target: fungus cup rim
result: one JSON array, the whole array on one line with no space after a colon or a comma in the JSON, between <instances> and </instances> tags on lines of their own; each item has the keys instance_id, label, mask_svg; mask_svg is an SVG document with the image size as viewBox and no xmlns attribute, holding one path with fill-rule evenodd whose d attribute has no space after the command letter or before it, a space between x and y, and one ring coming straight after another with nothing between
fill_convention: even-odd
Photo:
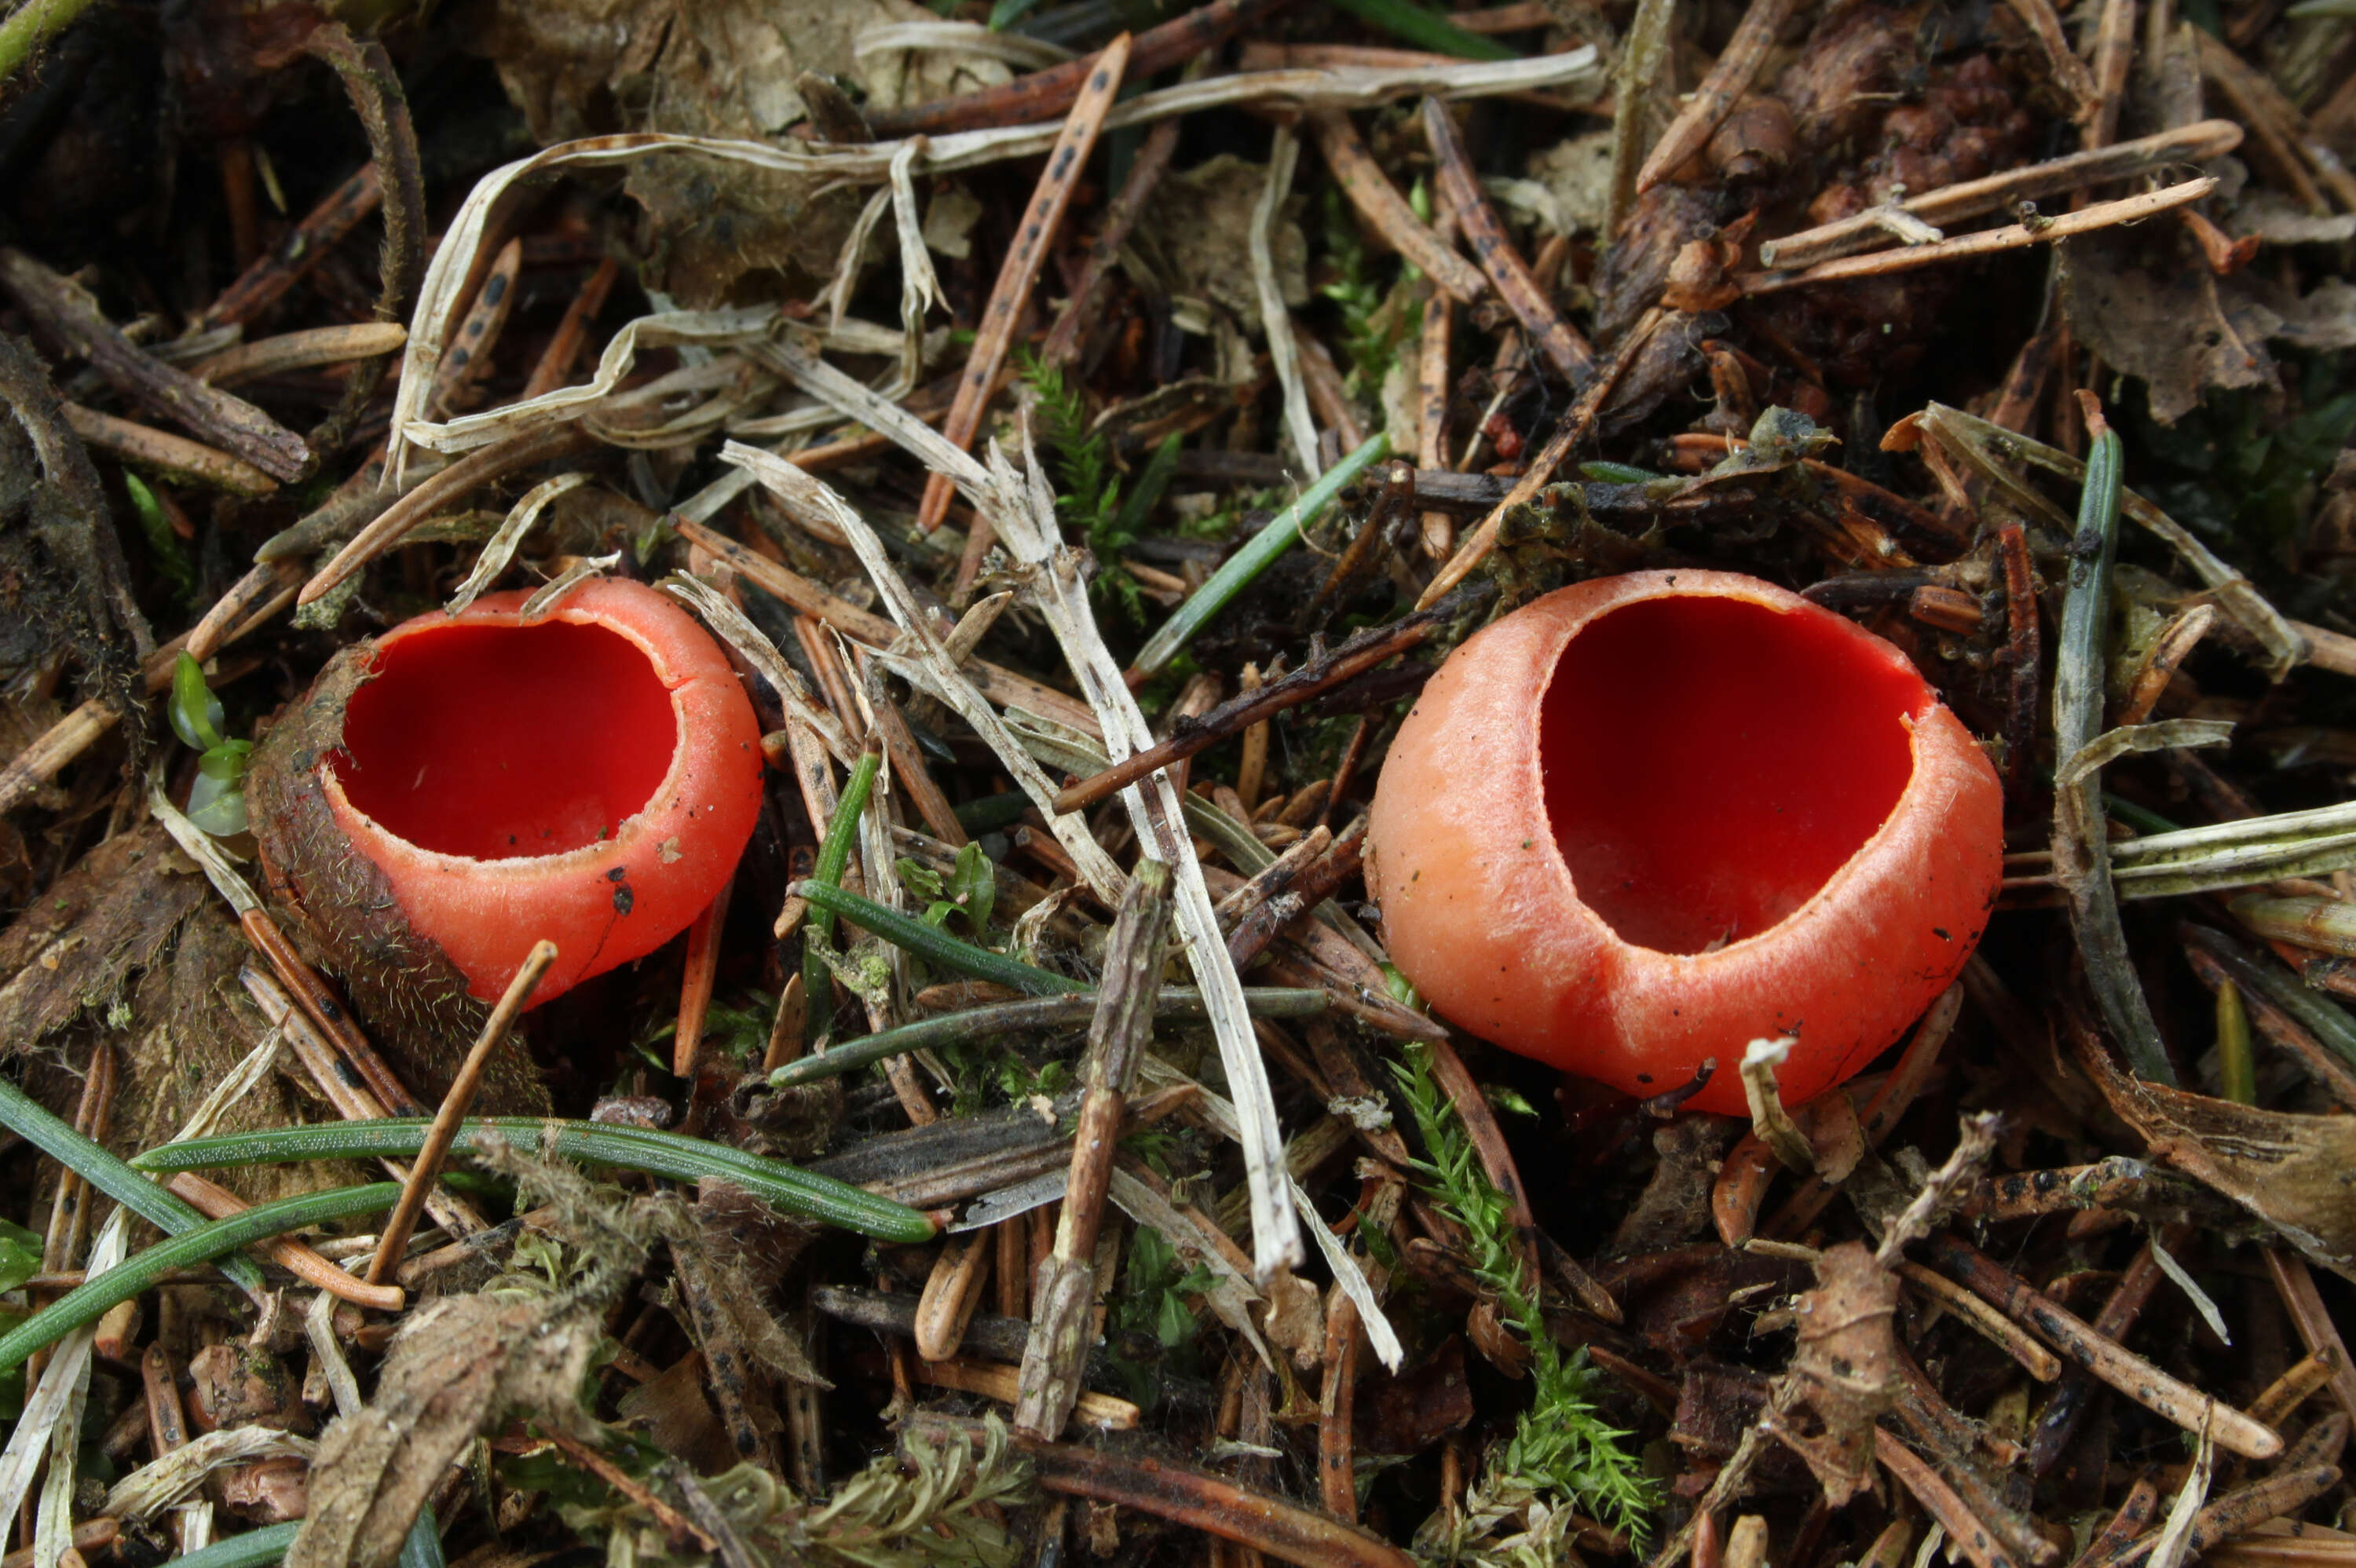
<instances>
[{"instance_id":1,"label":"fungus cup rim","mask_svg":"<svg viewBox=\"0 0 2356 1568\"><path fill-rule=\"evenodd\" d=\"M1924 766L1922 720L1944 704L1938 694L1895 646L1842 617L1774 585L1740 573L1698 571L1627 574L1627 578L1657 576L1663 579L1659 591L1628 594L1599 607L1562 628L1550 651L1537 661L1547 672L1529 710L1529 783L1536 817L1547 830L1543 841L1547 862L1580 920L1599 929L1604 940L1630 953L1653 958L1697 962L1745 952L1772 940L1788 940L1788 930L1825 916L1822 906L1837 901L1845 885L1874 868L1859 869L1871 852L1904 829L1909 806L1935 782ZM1908 767L1905 782L1882 816L1804 901L1772 924L1705 951L1679 952L1632 940L1581 894L1557 831L1546 793L1546 738L1543 731L1548 700L1573 641L1611 616L1645 603L1681 598L1736 602L1783 617L1815 612L1849 635L1845 649L1899 667L1922 692L1920 706L1897 717L1906 734ZM1697 579L1715 585L1691 591L1676 586L1680 579ZM1724 584L1740 584L1743 592L1729 592Z\"/></svg>"},{"instance_id":2,"label":"fungus cup rim","mask_svg":"<svg viewBox=\"0 0 2356 1568\"><path fill-rule=\"evenodd\" d=\"M669 701L673 728L671 753L664 772L639 805L617 823L612 836L551 854L481 858L433 849L386 826L349 799L337 759L354 760L343 740L320 761L318 782L335 816L362 825L439 870L473 875L538 876L577 869L610 856L649 815L649 808L682 791L691 762L686 733L688 714L681 694L696 677L672 671L659 648L629 623L600 616L568 598L529 620L498 603L512 595L519 605L526 594L519 592L483 596L460 615L444 614L438 624L420 616L391 629L367 651L368 663L353 693L382 677L384 654L399 643L470 624L524 632L556 623L594 627L628 642L644 658Z\"/></svg>"}]
</instances>

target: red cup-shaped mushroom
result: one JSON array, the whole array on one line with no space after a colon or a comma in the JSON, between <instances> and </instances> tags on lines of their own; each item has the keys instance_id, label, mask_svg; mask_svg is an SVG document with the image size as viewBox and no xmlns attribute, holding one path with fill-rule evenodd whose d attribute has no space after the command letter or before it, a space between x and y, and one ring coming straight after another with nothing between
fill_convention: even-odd
<instances>
[{"instance_id":1,"label":"red cup-shaped mushroom","mask_svg":"<svg viewBox=\"0 0 2356 1568\"><path fill-rule=\"evenodd\" d=\"M337 657L258 751L248 784L252 821L271 885L366 1013L452 1013L498 998L540 938L554 940L561 955L533 996L534 1005L655 949L687 926L733 873L761 805L763 761L755 713L723 652L684 611L658 591L632 581L595 580L572 590L546 615L525 621L520 592L487 595L456 617L433 611Z\"/></svg>"},{"instance_id":2,"label":"red cup-shaped mushroom","mask_svg":"<svg viewBox=\"0 0 2356 1568\"><path fill-rule=\"evenodd\" d=\"M1368 871L1392 959L1445 1019L1509 1049L1644 1097L1687 1085L1710 1058L1720 1070L1688 1104L1724 1114L1746 1109L1738 1065L1750 1040L1789 1036L1797 1041L1778 1077L1784 1098L1796 1104L1850 1077L1895 1040L1961 969L1981 933L2002 878L2001 788L1983 752L1897 648L1776 586L1732 573L1679 571L1596 580L1544 596L1469 639L1429 682L1390 750L1371 813Z\"/></svg>"}]
</instances>

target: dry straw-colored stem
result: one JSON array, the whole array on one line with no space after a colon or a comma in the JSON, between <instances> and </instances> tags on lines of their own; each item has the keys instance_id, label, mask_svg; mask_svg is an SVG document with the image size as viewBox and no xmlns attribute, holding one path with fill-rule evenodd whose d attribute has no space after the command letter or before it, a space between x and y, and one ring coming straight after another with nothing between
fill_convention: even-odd
<instances>
[{"instance_id":1,"label":"dry straw-colored stem","mask_svg":"<svg viewBox=\"0 0 2356 1568\"><path fill-rule=\"evenodd\" d=\"M2082 188L2175 165L2196 165L2241 146L2242 127L2232 120L2202 120L2195 124L2053 158L1912 196L1897 205L1897 212L1937 227ZM1760 245L1760 262L1781 269L1807 266L1865 249L1888 233L1879 212L1860 212Z\"/></svg>"},{"instance_id":2,"label":"dry straw-colored stem","mask_svg":"<svg viewBox=\"0 0 2356 1568\"><path fill-rule=\"evenodd\" d=\"M2203 176L2155 191L2097 205L2034 224L2017 224L1911 247L1832 260L1798 271L1747 272L1735 279L1747 295L1756 296L1809 284L1890 273L2029 247L2140 220L2205 198L2215 190L2216 179Z\"/></svg>"},{"instance_id":3,"label":"dry straw-colored stem","mask_svg":"<svg viewBox=\"0 0 2356 1568\"><path fill-rule=\"evenodd\" d=\"M492 1054L503 1041L559 954L555 944L543 940L537 943L489 1015L447 1092L408 1175L396 1207L385 1225L369 1275L369 1284L380 1284L391 1277L407 1247L408 1241L445 1163L450 1147L477 1093Z\"/></svg>"}]
</instances>

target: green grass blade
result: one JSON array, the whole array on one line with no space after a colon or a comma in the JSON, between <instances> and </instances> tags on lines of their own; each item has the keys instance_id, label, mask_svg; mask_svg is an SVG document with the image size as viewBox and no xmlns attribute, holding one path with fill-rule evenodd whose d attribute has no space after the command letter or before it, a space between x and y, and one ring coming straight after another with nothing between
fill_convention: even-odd
<instances>
[{"instance_id":1,"label":"green grass blade","mask_svg":"<svg viewBox=\"0 0 2356 1568\"><path fill-rule=\"evenodd\" d=\"M939 968L1006 986L1029 996L1079 994L1091 989L1084 983L961 941L931 925L845 890L810 879L795 883L789 891L809 901L814 909L848 919L877 937L922 958Z\"/></svg>"},{"instance_id":2,"label":"green grass blade","mask_svg":"<svg viewBox=\"0 0 2356 1568\"><path fill-rule=\"evenodd\" d=\"M400 1196L401 1183L386 1182L301 1195L258 1205L228 1218L202 1223L143 1252L79 1286L0 1338L0 1371L14 1367L78 1328L92 1322L112 1307L134 1296L173 1270L220 1257L248 1243L307 1225L391 1209Z\"/></svg>"},{"instance_id":3,"label":"green grass blade","mask_svg":"<svg viewBox=\"0 0 2356 1568\"><path fill-rule=\"evenodd\" d=\"M1159 672L1190 638L1297 540L1302 525L1313 518L1367 468L1390 454L1388 433L1378 432L1350 453L1234 554L1173 613L1140 652L1131 670L1138 676L1148 677Z\"/></svg>"},{"instance_id":4,"label":"green grass blade","mask_svg":"<svg viewBox=\"0 0 2356 1568\"><path fill-rule=\"evenodd\" d=\"M170 1234L184 1233L207 1224L205 1216L187 1202L147 1179L141 1172L52 1115L5 1077L0 1077L0 1123L72 1170L97 1189ZM231 1258L222 1268L240 1287L258 1296L265 1287L259 1270L248 1260Z\"/></svg>"},{"instance_id":5,"label":"green grass blade","mask_svg":"<svg viewBox=\"0 0 2356 1568\"><path fill-rule=\"evenodd\" d=\"M171 1568L265 1568L283 1560L302 1526L299 1521L254 1530L209 1545L172 1560Z\"/></svg>"},{"instance_id":6,"label":"green grass blade","mask_svg":"<svg viewBox=\"0 0 2356 1568\"><path fill-rule=\"evenodd\" d=\"M864 751L851 773L828 827L816 860L811 881L839 887L846 869L856 837L858 824L881 766L880 751ZM812 900L813 908L804 933L805 1040L815 1040L831 1013L832 978L822 955L831 947L835 926L835 912Z\"/></svg>"},{"instance_id":7,"label":"green grass blade","mask_svg":"<svg viewBox=\"0 0 2356 1568\"><path fill-rule=\"evenodd\" d=\"M932 1220L916 1210L783 1162L698 1138L648 1129L533 1118L493 1118L465 1121L453 1148L468 1150L486 1131L497 1134L519 1148L541 1150L586 1164L637 1170L679 1180L722 1179L744 1188L782 1211L812 1218L882 1240L910 1245L931 1240L936 1233ZM325 1159L415 1157L432 1123L427 1118L389 1118L226 1135L162 1146L137 1157L140 1168L172 1171Z\"/></svg>"}]
</instances>

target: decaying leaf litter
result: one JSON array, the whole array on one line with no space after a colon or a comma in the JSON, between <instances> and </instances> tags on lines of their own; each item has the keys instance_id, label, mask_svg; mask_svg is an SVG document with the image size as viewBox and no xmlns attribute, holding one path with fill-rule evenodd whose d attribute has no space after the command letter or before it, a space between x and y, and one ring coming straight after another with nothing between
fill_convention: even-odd
<instances>
[{"instance_id":1,"label":"decaying leaf litter","mask_svg":"<svg viewBox=\"0 0 2356 1568\"><path fill-rule=\"evenodd\" d=\"M29 1562L931 1562L1898 1563L2327 1565L2356 1560L2339 1466L2356 1392L2341 1334L2356 1275L2356 970L2350 564L2356 35L2337 5L1515 5L1465 12L1237 0L1153 16L1073 5L585 8L517 1L419 16L264 6L145 29L145 12L25 6L1 19L0 616L1 1030L26 1089L0 1096L11 1138L0 1487ZM1566 581L1681 565L1736 568L1788 585L1900 644L1987 745L2008 787L2008 880L1987 946L1901 1047L1839 1092L1784 1107L1767 1055L1741 1064L1757 1124L1622 1099L1447 1030L1387 965L1361 880L1365 805L1398 719L1439 659L1487 619ZM362 1017L262 880L241 827L246 752L336 650L437 604L601 573L661 583L732 649L770 736L765 818L721 903L677 944L535 1011Z\"/></svg>"}]
</instances>

